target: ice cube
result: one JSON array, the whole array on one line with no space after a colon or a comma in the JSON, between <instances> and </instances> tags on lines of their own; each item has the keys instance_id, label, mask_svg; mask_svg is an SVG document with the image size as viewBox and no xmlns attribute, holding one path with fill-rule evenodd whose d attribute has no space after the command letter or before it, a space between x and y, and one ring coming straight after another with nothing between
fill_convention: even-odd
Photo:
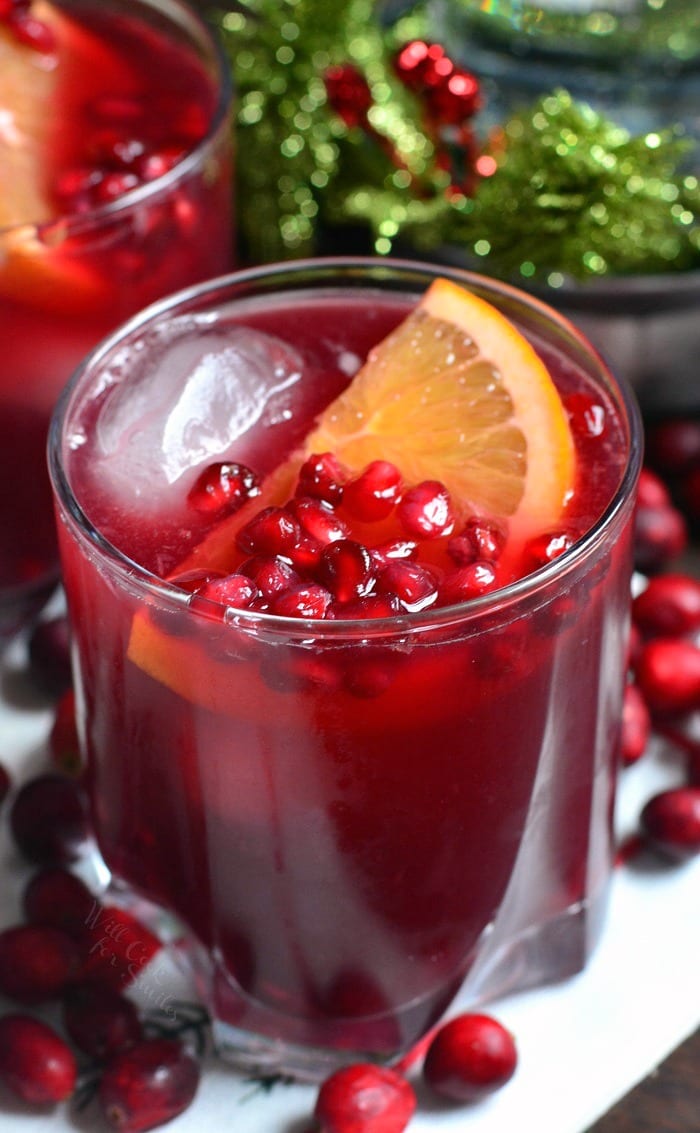
<instances>
[{"instance_id":1,"label":"ice cube","mask_svg":"<svg viewBox=\"0 0 700 1133\"><path fill-rule=\"evenodd\" d=\"M210 317L187 315L151 330L146 338L128 344L113 358L107 381L109 387L100 412L97 427L97 447L102 474L121 495L138 496L145 504L162 505L164 494L174 488L180 496L203 467L230 454L231 446L258 424L273 424L289 417L292 390L301 378L301 357L291 346L272 335L246 327L212 321Z\"/></svg>"}]
</instances>

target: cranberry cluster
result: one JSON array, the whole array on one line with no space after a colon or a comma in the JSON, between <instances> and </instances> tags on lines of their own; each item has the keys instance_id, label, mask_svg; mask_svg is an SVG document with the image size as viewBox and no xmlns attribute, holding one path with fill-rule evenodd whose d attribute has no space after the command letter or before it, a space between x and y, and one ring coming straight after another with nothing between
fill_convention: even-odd
<instances>
[{"instance_id":1,"label":"cranberry cluster","mask_svg":"<svg viewBox=\"0 0 700 1133\"><path fill-rule=\"evenodd\" d=\"M390 461L376 460L352 476L331 453L310 455L301 468L294 494L283 506L263 506L236 534L237 565L230 574L203 571L174 578L175 582L200 597L227 606L304 619L352 619L386 617L450 605L484 595L507 581L500 564L508 533L497 519L474 515L459 525L450 492L437 479L406 486L398 468ZM256 476L244 465L229 463L209 465L191 490L189 500L194 508L214 517L233 512L260 493ZM571 536L563 530L534 538L524 551L524 569L531 570L548 562L571 545Z\"/></svg>"},{"instance_id":2,"label":"cranberry cluster","mask_svg":"<svg viewBox=\"0 0 700 1133\"><path fill-rule=\"evenodd\" d=\"M17 40L21 43L43 54L52 53L56 47L55 37L50 27L43 21L34 16L31 11L32 0L0 0L0 24L5 24Z\"/></svg>"}]
</instances>

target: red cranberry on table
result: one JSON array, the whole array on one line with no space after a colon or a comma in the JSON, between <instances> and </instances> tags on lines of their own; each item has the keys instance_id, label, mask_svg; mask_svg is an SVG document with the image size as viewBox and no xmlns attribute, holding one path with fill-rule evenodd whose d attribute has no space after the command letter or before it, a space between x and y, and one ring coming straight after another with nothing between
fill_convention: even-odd
<instances>
[{"instance_id":1,"label":"red cranberry on table","mask_svg":"<svg viewBox=\"0 0 700 1133\"><path fill-rule=\"evenodd\" d=\"M99 908L99 903L81 879L61 866L47 866L36 873L28 882L23 895L23 905L25 917L30 923L58 928L73 936L80 936Z\"/></svg>"},{"instance_id":2,"label":"red cranberry on table","mask_svg":"<svg viewBox=\"0 0 700 1133\"><path fill-rule=\"evenodd\" d=\"M677 861L683 861L700 853L700 787L685 786L666 790L652 797L643 808L640 821L643 835L650 844L666 856Z\"/></svg>"},{"instance_id":3,"label":"red cranberry on table","mask_svg":"<svg viewBox=\"0 0 700 1133\"><path fill-rule=\"evenodd\" d=\"M320 1088L314 1111L320 1133L403 1133L416 1109L416 1099L413 1089L406 1079L391 1069L371 1064L358 1063L343 1068L330 1075Z\"/></svg>"},{"instance_id":4,"label":"red cranberry on table","mask_svg":"<svg viewBox=\"0 0 700 1133\"><path fill-rule=\"evenodd\" d=\"M77 1074L75 1057L66 1042L51 1028L43 1022L30 1016L19 1014L8 1014L0 1017L0 1079L13 1093L26 1102L37 1105L52 1105L68 1099L75 1089Z\"/></svg>"},{"instance_id":5,"label":"red cranberry on table","mask_svg":"<svg viewBox=\"0 0 700 1133\"><path fill-rule=\"evenodd\" d=\"M632 613L634 623L644 636L674 636L689 635L700 629L700 581L686 574L668 573L652 578L647 587L633 600Z\"/></svg>"},{"instance_id":6,"label":"red cranberry on table","mask_svg":"<svg viewBox=\"0 0 700 1133\"><path fill-rule=\"evenodd\" d=\"M143 1028L137 1009L133 1002L112 988L97 983L76 984L67 990L62 1002L62 1016L65 1029L72 1042L82 1051L101 1061L108 1059L119 1052L133 1046L143 1038Z\"/></svg>"},{"instance_id":7,"label":"red cranberry on table","mask_svg":"<svg viewBox=\"0 0 700 1133\"><path fill-rule=\"evenodd\" d=\"M651 733L651 716L645 700L639 688L633 684L627 684L624 693L620 747L621 762L623 766L629 766L638 761L645 752Z\"/></svg>"},{"instance_id":8,"label":"red cranberry on table","mask_svg":"<svg viewBox=\"0 0 700 1133\"><path fill-rule=\"evenodd\" d=\"M29 1005L42 1003L59 997L80 972L81 956L76 942L66 933L52 927L36 925L19 925L0 932L0 993L17 1002Z\"/></svg>"},{"instance_id":9,"label":"red cranberry on table","mask_svg":"<svg viewBox=\"0 0 700 1133\"><path fill-rule=\"evenodd\" d=\"M440 1095L457 1102L475 1102L504 1086L514 1074L517 1064L517 1051L514 1038L504 1026L491 1016L480 1014L463 1014L449 1021L439 1029L429 1045L423 1068L424 1078L431 1088Z\"/></svg>"},{"instance_id":10,"label":"red cranberry on table","mask_svg":"<svg viewBox=\"0 0 700 1133\"><path fill-rule=\"evenodd\" d=\"M28 656L31 674L39 687L49 696L60 696L70 687L72 679L70 656L70 632L68 619L64 614L38 621L32 629L28 643Z\"/></svg>"},{"instance_id":11,"label":"red cranberry on table","mask_svg":"<svg viewBox=\"0 0 700 1133\"><path fill-rule=\"evenodd\" d=\"M172 1039L157 1038L143 1040L130 1048L115 1055L106 1064L99 1086L98 1096L101 1109L109 1125L123 1133L137 1133L154 1128L171 1120L188 1108L195 1096L200 1078L199 1064L180 1043Z\"/></svg>"},{"instance_id":12,"label":"red cranberry on table","mask_svg":"<svg viewBox=\"0 0 700 1133\"><path fill-rule=\"evenodd\" d=\"M652 713L667 714L682 714L700 707L700 648L691 642L681 638L660 637L649 640L641 649L635 672L637 682Z\"/></svg>"},{"instance_id":13,"label":"red cranberry on table","mask_svg":"<svg viewBox=\"0 0 700 1133\"><path fill-rule=\"evenodd\" d=\"M44 774L26 783L15 796L10 813L10 827L15 842L21 852L28 860L43 864L69 862L77 859L90 834L85 796L77 782L58 774Z\"/></svg>"}]
</instances>

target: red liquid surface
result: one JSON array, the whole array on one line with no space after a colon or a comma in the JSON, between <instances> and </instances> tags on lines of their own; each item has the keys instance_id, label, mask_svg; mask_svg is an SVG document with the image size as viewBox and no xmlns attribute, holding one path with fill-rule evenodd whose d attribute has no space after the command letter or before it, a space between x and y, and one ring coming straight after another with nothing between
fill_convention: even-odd
<instances>
[{"instance_id":1,"label":"red liquid surface","mask_svg":"<svg viewBox=\"0 0 700 1133\"><path fill-rule=\"evenodd\" d=\"M409 1045L440 1014L461 983L502 903L526 833L539 847L519 898L544 922L604 891L610 863L610 817L629 596L630 514L614 534L561 579L520 602L495 606L488 616L437 617L429 628L318 634L292 627L289 637L145 605L142 598L97 573L67 528L63 533L64 574L77 637L92 787L102 850L117 875L154 900L176 911L215 958L213 1009L227 1022L283 1040L389 1055ZM248 322L293 343L303 359L304 378L290 415L243 435L230 454L268 472L300 441L316 413L348 381L338 356L347 349L361 356L395 324L404 306L375 298L342 303L317 300L263 312ZM203 534L184 502L196 468L144 514L126 497L117 503L95 455L96 419L108 407L109 393L83 408L92 442L70 455L69 476L86 513L121 550L166 575ZM626 441L614 407L602 398L607 423L600 437L574 425L581 474L569 518L585 529L603 511L619 484ZM566 396L586 390L585 378L560 355L542 347L556 381ZM171 682L148 658L159 648L175 676ZM584 928L573 967L580 966L591 943ZM134 645L138 626L147 636Z\"/></svg>"},{"instance_id":2,"label":"red liquid surface","mask_svg":"<svg viewBox=\"0 0 700 1133\"><path fill-rule=\"evenodd\" d=\"M230 264L230 185L225 152L213 150L207 169L198 168L170 183L144 203L95 220L90 208L104 203L117 176L130 174L128 147L144 161L151 155L170 160L187 154L209 131L219 95L211 75L180 33L175 37L162 21L157 27L148 27L135 7L68 3L56 5L62 14L49 133L43 151L44 193L55 215L82 218L82 228L56 227L50 217L25 217L26 222L45 221L36 238L0 229L0 438L0 520L4 533L0 555L0 588L30 582L56 562L55 535L45 456L47 425L59 391L85 354L122 320L156 298L225 269ZM104 188L67 195L65 186L74 175L87 172Z\"/></svg>"}]
</instances>

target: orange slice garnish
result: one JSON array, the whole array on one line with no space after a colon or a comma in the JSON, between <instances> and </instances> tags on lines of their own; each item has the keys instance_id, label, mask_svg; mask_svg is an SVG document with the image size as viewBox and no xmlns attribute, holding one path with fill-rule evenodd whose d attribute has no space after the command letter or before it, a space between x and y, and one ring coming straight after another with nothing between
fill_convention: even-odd
<instances>
[{"instance_id":1,"label":"orange slice garnish","mask_svg":"<svg viewBox=\"0 0 700 1133\"><path fill-rule=\"evenodd\" d=\"M508 519L510 556L531 536L557 526L574 485L575 453L567 415L549 372L532 346L505 317L484 300L448 281L439 278L402 323L370 353L367 360L346 390L325 409L301 450L278 467L264 482L261 494L219 525L188 555L176 573L197 568L231 570L237 532L261 507L283 503L292 495L301 462L311 453L333 451L350 470L359 470L375 458L394 461L408 483L434 478L445 483L463 514L479 512ZM139 667L186 698L216 710L245 710L235 692L236 666L206 658L206 650L191 641L168 637L144 612L135 618L128 654Z\"/></svg>"}]
</instances>

